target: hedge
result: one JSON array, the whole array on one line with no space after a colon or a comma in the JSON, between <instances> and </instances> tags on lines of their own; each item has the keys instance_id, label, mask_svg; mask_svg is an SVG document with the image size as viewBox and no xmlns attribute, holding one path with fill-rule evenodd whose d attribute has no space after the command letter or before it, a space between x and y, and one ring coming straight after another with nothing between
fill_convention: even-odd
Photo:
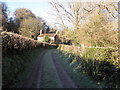
<instances>
[{"instance_id":1,"label":"hedge","mask_svg":"<svg viewBox=\"0 0 120 90\"><path fill-rule=\"evenodd\" d=\"M66 57L67 57L68 62L72 65L73 65L75 69L76 67L78 71L82 72L87 75L94 79L95 80L99 82L105 82L108 87L116 88L120 88L120 76L119 78L120 74L120 68L119 64L120 65L118 61L118 57L117 54L118 50L113 48L95 48L81 47L62 45L61 44L58 48L60 52L61 53Z\"/></svg>"}]
</instances>

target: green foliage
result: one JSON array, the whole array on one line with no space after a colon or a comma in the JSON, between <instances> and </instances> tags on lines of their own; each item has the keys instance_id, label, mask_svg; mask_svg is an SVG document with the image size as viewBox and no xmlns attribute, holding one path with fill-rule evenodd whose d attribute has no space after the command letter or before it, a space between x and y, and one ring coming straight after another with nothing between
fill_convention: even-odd
<instances>
[{"instance_id":1,"label":"green foliage","mask_svg":"<svg viewBox=\"0 0 120 90\"><path fill-rule=\"evenodd\" d=\"M7 12L8 14L8 9L7 5L3 2L0 1L0 10L1 8L0 15L0 20L1 24L0 22L0 28L1 26L3 31L7 31L7 25L8 27L7 23L8 19L8 15Z\"/></svg>"},{"instance_id":2,"label":"green foliage","mask_svg":"<svg viewBox=\"0 0 120 90\"><path fill-rule=\"evenodd\" d=\"M59 80L57 76L57 72L55 68L56 68L53 61L53 58L51 57L51 53L47 52L45 55L43 62L44 69L43 67L42 71L42 75L41 84L41 88L56 88L60 87L58 81L59 83Z\"/></svg>"},{"instance_id":3,"label":"green foliage","mask_svg":"<svg viewBox=\"0 0 120 90\"><path fill-rule=\"evenodd\" d=\"M81 26L77 29L75 29L71 31L70 29L68 30L63 30L60 35L61 35L62 38L70 38L72 40L72 44L75 45L80 46L80 44L85 44L87 46L91 46L106 47L117 47L118 43L118 39L117 34L118 36L117 25L116 27L117 23L114 21L111 22L106 15L106 14L99 12L101 13L92 14L88 15L87 21L88 19L88 21L84 23L85 24Z\"/></svg>"},{"instance_id":4,"label":"green foliage","mask_svg":"<svg viewBox=\"0 0 120 90\"><path fill-rule=\"evenodd\" d=\"M12 17L9 19L8 28L7 26L7 31L17 33L19 33L18 29L17 24Z\"/></svg>"},{"instance_id":5,"label":"green foliage","mask_svg":"<svg viewBox=\"0 0 120 90\"><path fill-rule=\"evenodd\" d=\"M117 54L115 54L117 51L117 49L107 48L87 48L85 52L84 53L83 57L86 59L92 59L101 60L105 61L103 60L110 62L110 63L116 65L114 66L119 66L118 59L117 58ZM113 53L114 53L114 54L113 55Z\"/></svg>"},{"instance_id":6,"label":"green foliage","mask_svg":"<svg viewBox=\"0 0 120 90\"><path fill-rule=\"evenodd\" d=\"M115 55L115 53L117 50L110 48L86 48L86 49L81 57L80 54L81 56L80 52L74 52L79 48L72 47L68 46L68 47L64 45L63 47L62 44L59 48L59 49L67 59L66 59L69 64L73 66L74 69L79 69L77 70L84 73L84 74L89 76L98 82L98 83L103 82L105 83L107 87L114 88L120 88L120 84L119 86L120 80L119 82L120 78L119 79L120 72L120 68L119 64L120 65L118 61L117 55Z\"/></svg>"},{"instance_id":7,"label":"green foliage","mask_svg":"<svg viewBox=\"0 0 120 90\"><path fill-rule=\"evenodd\" d=\"M83 66L80 66L80 62L78 62L83 59L70 53L67 53L65 56L65 53L60 51L58 56L59 56L63 59L60 60L63 65L63 66L67 72L74 81L78 87L83 88L103 88L108 87L103 84L105 83L99 83L99 84L91 78L89 76L85 75L83 71L82 71L79 69ZM79 61L77 61L78 59Z\"/></svg>"},{"instance_id":8,"label":"green foliage","mask_svg":"<svg viewBox=\"0 0 120 90\"><path fill-rule=\"evenodd\" d=\"M2 75L2 87L5 88L10 88L20 86L21 82L23 83L24 80L31 69L30 69L33 65L37 59L38 54L43 51L42 50L41 48L35 48L37 49L33 49L29 51L25 51L27 52L17 54L17 53L10 55L12 54L8 54L5 56L3 56L2 69L3 70L2 73L3 77ZM18 86L15 86L16 85Z\"/></svg>"},{"instance_id":9,"label":"green foliage","mask_svg":"<svg viewBox=\"0 0 120 90\"><path fill-rule=\"evenodd\" d=\"M5 31L12 32L23 35L23 36L34 39L35 40L36 40L38 35L40 34L40 30L44 30L45 32L45 29L47 33L48 32L50 31L49 26L48 27L44 19L40 17L38 17L30 10L26 8L19 8L15 10L14 14L14 18L12 17L11 16L8 20L8 16L7 13L8 9L5 3L1 2L0 1L0 6L2 10L2 13L0 15L0 19L2 23L2 25L0 27L1 28Z\"/></svg>"},{"instance_id":10,"label":"green foliage","mask_svg":"<svg viewBox=\"0 0 120 90\"><path fill-rule=\"evenodd\" d=\"M21 23L19 30L20 34L26 37L34 39L37 39L38 34L39 36L40 29L41 28L40 25L39 19L38 21L36 18L27 18L29 19L24 19Z\"/></svg>"},{"instance_id":11,"label":"green foliage","mask_svg":"<svg viewBox=\"0 0 120 90\"><path fill-rule=\"evenodd\" d=\"M111 51L110 53L111 50L107 48L108 49L102 48L87 48L85 54L82 56L88 59L91 58L92 59L103 60L107 58L107 55L110 56L108 58L111 57ZM107 50L108 50L108 51L107 52ZM110 55L108 55L108 54L109 54Z\"/></svg>"},{"instance_id":12,"label":"green foliage","mask_svg":"<svg viewBox=\"0 0 120 90\"><path fill-rule=\"evenodd\" d=\"M16 9L15 13L14 11L15 19L13 20L16 24L16 26L19 34L19 32L21 27L24 27L20 24L24 24L23 23L25 19L34 18L35 20L36 17L34 13L31 13L33 12L28 9L24 8L19 8L17 9ZM26 28L26 27L25 26L25 28ZM12 31L12 30L11 29L11 31ZM26 31L26 30L25 29L25 31ZM29 33L29 30L28 31Z\"/></svg>"},{"instance_id":13,"label":"green foliage","mask_svg":"<svg viewBox=\"0 0 120 90\"><path fill-rule=\"evenodd\" d=\"M20 8L16 10L15 13L15 18L14 22L16 22L16 24L19 34L20 34L26 37L31 38L36 40L38 35L40 34L40 30L45 28L46 26L45 27L46 24L44 20L41 19L43 18L37 17L36 17L34 13L31 13L33 12L25 8Z\"/></svg>"},{"instance_id":14,"label":"green foliage","mask_svg":"<svg viewBox=\"0 0 120 90\"><path fill-rule=\"evenodd\" d=\"M20 21L24 19L28 19L29 17L33 18L37 17L32 13L33 12L25 8L20 8L16 10L15 13L15 15L18 21L19 19Z\"/></svg>"},{"instance_id":15,"label":"green foliage","mask_svg":"<svg viewBox=\"0 0 120 90\"><path fill-rule=\"evenodd\" d=\"M43 43L39 42L36 40L31 39L26 37L24 37L20 35L9 32L3 32L1 33L2 37L2 42L3 48L2 46L3 51L2 49L3 55L16 53L20 53L25 51L28 50L38 47L56 47L56 45L53 45L44 43L44 46Z\"/></svg>"},{"instance_id":16,"label":"green foliage","mask_svg":"<svg viewBox=\"0 0 120 90\"><path fill-rule=\"evenodd\" d=\"M43 40L45 42L51 43L50 42L51 39L47 36L45 36Z\"/></svg>"},{"instance_id":17,"label":"green foliage","mask_svg":"<svg viewBox=\"0 0 120 90\"><path fill-rule=\"evenodd\" d=\"M42 48L45 48L43 47L50 48L48 47L52 48L57 46L53 45L52 45L44 43L44 46L43 43L37 41L26 37L24 37L20 35L9 32L3 32L1 33L2 39L2 57L3 61L2 63L3 69L2 67L3 71L3 78L2 83L4 88L10 87L17 82L18 82L22 79L19 79L19 75L21 75L26 69L28 64L29 64L35 60L37 55L40 53L36 53ZM37 50L38 48L39 50Z\"/></svg>"},{"instance_id":18,"label":"green foliage","mask_svg":"<svg viewBox=\"0 0 120 90\"><path fill-rule=\"evenodd\" d=\"M117 38L117 31L116 31L113 29L114 25L113 23L115 22L110 22L105 14L101 13L97 13L99 14L89 16L89 22L84 26L86 27L85 30L86 34L88 34L87 38L89 38L89 42L90 42L92 46L116 46L117 44L117 40L116 42Z\"/></svg>"}]
</instances>

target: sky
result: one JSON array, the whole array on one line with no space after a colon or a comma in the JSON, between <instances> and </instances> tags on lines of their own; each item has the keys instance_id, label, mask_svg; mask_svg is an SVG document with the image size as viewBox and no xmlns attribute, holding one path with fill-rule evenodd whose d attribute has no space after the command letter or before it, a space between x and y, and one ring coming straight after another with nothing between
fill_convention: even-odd
<instances>
[{"instance_id":1,"label":"sky","mask_svg":"<svg viewBox=\"0 0 120 90\"><path fill-rule=\"evenodd\" d=\"M36 16L40 16L41 17L46 21L49 26L53 26L53 28L55 24L54 23L58 20L55 19L53 15L50 15L53 13L53 9L51 5L48 3L53 0L0 0L6 3L8 7L8 9L10 12L10 16L13 15L14 11L19 8L26 8L32 11ZM82 2L84 1L91 2L89 1L95 2L96 0L79 0L77 0ZM117 0L98 0L96 1L107 1L105 2L110 1L119 1ZM66 0L60 0L58 1L66 2Z\"/></svg>"},{"instance_id":2,"label":"sky","mask_svg":"<svg viewBox=\"0 0 120 90\"><path fill-rule=\"evenodd\" d=\"M49 14L52 12L52 8L50 4L49 5L49 1L46 0L42 1L36 1L32 0L34 1L30 1L24 0L25 1L21 0L20 1L14 0L6 0L2 1L5 2L7 4L9 12L10 12L9 15L12 16L15 10L19 8L26 8L30 10L37 16L39 16L43 18L47 23L49 25L53 24L54 21L52 20L54 20L53 17L54 19L53 15Z\"/></svg>"}]
</instances>

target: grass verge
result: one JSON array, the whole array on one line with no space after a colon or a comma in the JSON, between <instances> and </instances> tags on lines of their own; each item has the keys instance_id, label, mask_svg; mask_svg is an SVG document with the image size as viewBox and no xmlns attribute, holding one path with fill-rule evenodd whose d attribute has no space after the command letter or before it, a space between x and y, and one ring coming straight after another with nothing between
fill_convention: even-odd
<instances>
[{"instance_id":1,"label":"grass verge","mask_svg":"<svg viewBox=\"0 0 120 90\"><path fill-rule=\"evenodd\" d=\"M23 52L24 53L19 53L7 55L2 58L3 61L2 64L3 62L2 67L2 72L3 80L2 79L3 86L2 84L3 88L16 88L20 86L20 85L26 77L30 71L32 67L36 61L38 56L40 53L41 52L45 49L41 48L37 48L32 50L31 50Z\"/></svg>"},{"instance_id":2,"label":"grass verge","mask_svg":"<svg viewBox=\"0 0 120 90\"><path fill-rule=\"evenodd\" d=\"M43 64L42 77L42 82L41 80L42 83L41 84L42 88L57 88L61 87L59 83L60 82L59 78L57 74L57 72L52 59L50 51L47 51L47 54L46 52L43 58Z\"/></svg>"},{"instance_id":3,"label":"grass verge","mask_svg":"<svg viewBox=\"0 0 120 90\"><path fill-rule=\"evenodd\" d=\"M103 83L97 82L93 80L84 73L81 71L80 72L78 68L80 68L76 66L78 66L78 62L77 64L75 60L72 62L70 62L70 57L66 55L65 56L62 52L61 54L58 50L57 54L61 59L62 57L61 61L60 61L66 71L76 84L79 88L106 88L106 87Z\"/></svg>"}]
</instances>

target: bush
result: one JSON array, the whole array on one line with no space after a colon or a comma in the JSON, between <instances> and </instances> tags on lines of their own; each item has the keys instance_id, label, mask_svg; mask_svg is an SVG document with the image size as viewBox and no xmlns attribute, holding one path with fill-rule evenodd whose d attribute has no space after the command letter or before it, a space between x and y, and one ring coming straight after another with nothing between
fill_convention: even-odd
<instances>
[{"instance_id":1,"label":"bush","mask_svg":"<svg viewBox=\"0 0 120 90\"><path fill-rule=\"evenodd\" d=\"M45 43L44 44L35 40L28 38L24 37L20 35L9 32L3 32L1 33L2 39L2 60L3 58L2 65L2 77L3 75L2 85L4 88L11 87L11 85L15 84L19 78L18 79L19 73L21 76L21 73L25 71L27 67L27 65L34 61L35 61L36 57L35 57L38 53L39 55L38 51L44 47L48 47L52 48L57 46L55 45L53 45ZM38 48L39 50L37 50Z\"/></svg>"},{"instance_id":2,"label":"bush","mask_svg":"<svg viewBox=\"0 0 120 90\"><path fill-rule=\"evenodd\" d=\"M48 36L45 36L43 41L46 42L50 43L50 39L51 40Z\"/></svg>"},{"instance_id":3,"label":"bush","mask_svg":"<svg viewBox=\"0 0 120 90\"><path fill-rule=\"evenodd\" d=\"M1 33L2 37L2 49L3 55L6 54L12 54L18 52L19 53L20 52L24 52L24 51L39 47L56 47L56 45L48 44L49 43L44 43L44 46L43 43L39 42L40 41L35 40L25 37L21 36L23 35L14 34L16 33L7 32L3 32Z\"/></svg>"},{"instance_id":4,"label":"bush","mask_svg":"<svg viewBox=\"0 0 120 90\"><path fill-rule=\"evenodd\" d=\"M21 53L22 54L17 54L7 55L2 58L3 62L2 63L2 87L5 88L10 88L17 84L20 85L21 82L23 82L27 74L26 71L27 73L27 71L33 64L37 59L36 59L41 49L42 52L42 49L38 48L31 50Z\"/></svg>"},{"instance_id":5,"label":"bush","mask_svg":"<svg viewBox=\"0 0 120 90\"><path fill-rule=\"evenodd\" d=\"M120 88L120 84L119 86L120 81L119 77L120 73L120 67L118 62L117 55L116 55L112 53L117 51L116 50L111 48L86 48L84 51L82 57L80 53L80 52L77 51L77 48L75 48L68 46L60 45L59 49L61 53L63 53L64 56L67 57L68 63L72 65L74 69L77 68L81 73L81 71L85 74L89 76L98 82L102 82L106 83L106 86L114 88ZM71 47L72 49L72 50L70 49ZM81 50L80 48L79 50Z\"/></svg>"}]
</instances>

